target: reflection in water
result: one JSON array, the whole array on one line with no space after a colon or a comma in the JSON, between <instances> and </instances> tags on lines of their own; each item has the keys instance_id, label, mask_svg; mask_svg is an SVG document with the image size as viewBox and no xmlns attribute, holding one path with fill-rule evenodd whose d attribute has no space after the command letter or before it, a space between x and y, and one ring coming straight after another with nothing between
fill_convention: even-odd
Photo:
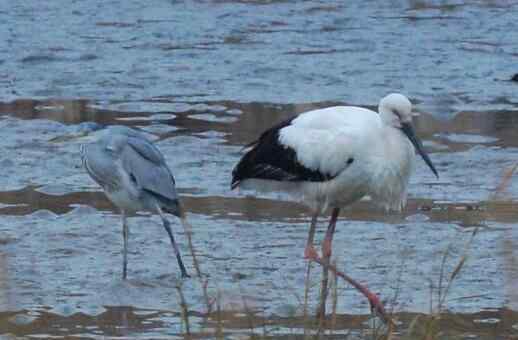
<instances>
[{"instance_id":1,"label":"reflection in water","mask_svg":"<svg viewBox=\"0 0 518 340\"><path fill-rule=\"evenodd\" d=\"M0 313L0 329L17 336L37 335L44 336L71 336L76 335L100 337L105 336L126 336L133 333L145 334L148 332L157 331L163 328L165 322L158 320L158 315L167 316L175 314L155 311L140 311L136 310L132 307L118 307L116 308L106 308L105 312L95 316L79 313L67 317L48 312L43 308L40 310L27 313L22 312L18 313L10 312Z\"/></svg>"},{"instance_id":2,"label":"reflection in water","mask_svg":"<svg viewBox=\"0 0 518 340\"><path fill-rule=\"evenodd\" d=\"M0 114L7 114L26 119L50 119L69 124L76 124L86 121L93 121L103 124L129 124L135 126L144 126L157 123L175 126L176 130L160 135L162 140L181 135L196 135L202 138L208 138L199 135L208 132L224 133L226 142L232 145L243 145L258 137L258 133L275 123L300 112L339 103L321 103L297 105L286 105L251 103L247 104L228 102L194 104L176 103L165 100L133 104L133 109L141 112L121 112L108 109L95 108L92 103L85 100L68 101L50 100L45 101L31 100L18 100L11 103L0 104ZM424 140L431 140L446 146L447 152L469 149L473 144L460 142L437 136L438 132L443 136L450 134L480 134L497 137L497 142L488 145L518 146L518 139L514 138L518 133L518 120L512 112L504 111L492 113L461 112L452 121L440 121L427 114L421 114L417 122L417 129ZM241 218L253 220L288 219L292 216L304 218L305 214L303 210L298 204L251 198L231 198L216 196L193 197L190 193L196 192L197 188L179 190L188 195L183 198L190 212L225 218ZM29 187L17 191L0 193L0 203L12 205L0 208L2 214L28 214L40 209L47 209L59 214L69 211L75 203L90 205L102 210L113 210L113 206L98 192L75 192L62 195L48 195ZM466 226L483 224L485 219L511 223L516 217L514 204L502 202L485 207L478 208L463 204L439 204L420 199L410 201L406 211L406 216L424 212L433 221L445 222L454 221ZM356 205L346 213L348 219L366 219L383 220L383 214L367 203L363 202ZM154 112L146 112L146 103L152 106L158 103L169 106L174 116L162 118L155 122L148 119ZM223 119L205 120L190 118L201 112L208 112L216 118L224 118L230 116L236 119L229 121ZM120 121L119 117L135 119Z\"/></svg>"},{"instance_id":3,"label":"reflection in water","mask_svg":"<svg viewBox=\"0 0 518 340\"><path fill-rule=\"evenodd\" d=\"M16 337L30 336L41 337L78 337L94 338L135 336L150 338L162 337L166 334L171 337L185 337L180 311L172 311L139 309L132 307L107 307L105 311L97 315L78 313L68 316L64 316L50 312L44 308L34 311L8 312L0 312L0 334L10 334ZM311 320L306 320L302 317L263 317L258 313L251 311L224 310L206 315L190 310L188 317L191 325L191 336L195 338L213 338L218 333L225 338L240 335L273 336L277 339L293 339L294 334L301 334L304 329L311 328ZM518 320L518 313L507 309L482 311L472 314L441 313L440 328L444 337L489 339L504 338L515 334L515 327ZM369 316L363 315L337 314L334 318L332 333L328 335L330 339L348 334L352 335L354 338L368 336L373 329L367 323ZM423 314L407 313L393 315L400 323L401 329L407 329L410 323L417 318L422 318Z\"/></svg>"},{"instance_id":4,"label":"reflection in water","mask_svg":"<svg viewBox=\"0 0 518 340\"><path fill-rule=\"evenodd\" d=\"M9 300L8 275L7 255L0 250L0 311L11 310L12 307ZM0 236L0 245L3 244L8 243L10 240Z\"/></svg>"},{"instance_id":5,"label":"reflection in water","mask_svg":"<svg viewBox=\"0 0 518 340\"><path fill-rule=\"evenodd\" d=\"M338 104L328 102L298 105L229 102L183 103L161 99L147 102L112 103L101 106L89 101L23 100L0 104L0 114L28 120L49 119L66 124L94 121L103 124L126 124L143 128L162 126L174 128L152 130L158 135L163 147L177 164L181 196L194 220L206 224L199 249L205 268L215 267L210 275L223 275L230 280L270 290L257 293L267 305L275 304L270 293L278 291L279 280L297 286L297 266L293 265L290 272L280 274L288 258L299 256L295 245L305 230L297 225L308 222L305 208L296 203L265 198L246 197L229 191L227 178L240 147L255 139L259 133L276 122L303 111ZM7 280L7 266L19 266L23 271L8 274L10 282L28 282L26 287L17 288L16 292L30 300L41 296L40 276L56 281L48 284L45 291L79 301L92 301L92 280L110 282L113 272L106 271L102 278L97 277L104 262L118 259L119 253L101 253L99 237L105 242L120 242L119 230L114 228L95 229L99 222L90 218L109 218L114 208L97 187L79 177L64 183L57 175L54 182L37 179L21 189L0 192L0 217L7 219L32 214L39 210L48 210L60 215L68 213L79 205L92 206L101 212L88 215L73 215L56 222L51 219L40 229L39 215L15 235L26 247L32 237L47 248L32 253L52 260L43 266L27 265L22 254L8 262L16 247L0 239L0 250L6 249L5 255L0 254L0 306L9 311L0 315L0 328L17 336L34 335L73 335L91 337L140 335L150 337L165 333L173 336L182 334L183 330L179 310L140 310L133 307L110 307L95 317L79 312L66 316L49 312L46 308L22 313L11 309ZM479 244L494 248L493 239L499 239L504 267L494 266L467 278L464 284L493 283L487 277L499 272L505 282L506 297L512 297L511 307L516 309L516 262L513 245L517 239L511 227L518 219L518 202L496 201L486 196L460 202L447 196L441 202L427 197L439 185L460 191L471 190L470 180L448 179L449 171L445 175L448 184L426 183L425 190L413 193L404 212L388 216L365 200L345 210L341 217L344 254L358 261L346 263L358 266L361 273L373 270L378 291L382 291L386 274L394 264L372 258L364 244L375 246L389 256L394 252L387 243L400 227L430 228L430 233L413 238L411 230L401 233L401 242L412 250L412 257L422 260L405 268L413 275L405 287L407 291L415 288L415 277L423 278L419 271L431 271L437 248L441 249L450 229L482 226L488 240ZM450 121L442 121L424 113L416 121L418 132L437 156L468 150L479 143L488 146L517 146L518 122L513 112L460 112ZM250 334L250 320L272 334L299 332L304 326L302 320L296 317L261 316L244 317L242 310L211 315L206 323L201 313L192 311L193 332L201 335L213 332L223 317L225 334ZM491 338L496 334L512 334L512 328L518 319L514 312L503 309L469 314L446 314L443 328L455 335L471 334ZM128 297L131 305L137 306L148 297L174 288L159 286L168 279L148 279L146 257L151 255L153 242L135 227L139 247L132 255L141 260L138 294ZM359 334L365 330L367 315L337 315L337 332L355 331ZM9 148L19 152L32 152L34 148L46 149L44 143L52 137L41 136L37 143L8 144ZM286 236L270 246L263 241L268 232ZM208 189L199 184L202 176L212 183L217 173L224 179ZM488 298L476 301L478 310L502 288L489 287ZM80 281L66 275L69 270L74 277L78 272L74 265L87 271ZM406 326L417 315L403 313L399 315ZM214 158L199 160L197 152L215 153ZM454 297L461 299L472 294L461 288ZM466 134L494 138L480 143ZM48 150L56 152L68 144L54 143ZM71 282L61 282L52 269ZM78 166L67 173L74 175L82 171ZM267 265L257 262L259 258L270 258ZM476 260L484 261L484 254L477 254ZM233 240L236 246L228 246L227 240ZM271 227L279 221L283 227ZM75 147L66 150L74 155ZM452 300L454 308L460 300ZM154 223L145 223L147 229ZM424 260L419 254L428 254ZM191 295L198 294L191 288Z\"/></svg>"},{"instance_id":6,"label":"reflection in water","mask_svg":"<svg viewBox=\"0 0 518 340\"><path fill-rule=\"evenodd\" d=\"M388 220L392 223L401 223L424 215L430 222L449 223L455 223L466 227L485 226L487 221L492 221L502 223L514 223L518 218L518 202L502 201L492 201L477 203L470 203L436 202L424 199L410 199L404 212L387 216L384 211L368 201L361 201L343 210L342 219L362 221L368 220L383 222ZM306 221L309 217L306 210L302 205L295 202L274 200L247 196L243 197L202 196L182 195L186 190L179 190L187 211L194 214L208 215L214 218L249 221L290 221L295 223ZM37 188L27 187L21 190L4 192L0 192L0 204L7 205L0 209L0 214L7 215L27 215L39 210L49 210L57 214L64 214L74 209L78 205L88 205L102 211L110 211L118 213L116 209L106 198L102 192L76 192L60 195L51 195L40 192Z\"/></svg>"},{"instance_id":7,"label":"reflection in water","mask_svg":"<svg viewBox=\"0 0 518 340\"><path fill-rule=\"evenodd\" d=\"M75 100L71 101L63 100L49 100L41 101L29 99L21 99L10 103L0 103L0 113L12 115L24 119L48 119L58 121L67 124L75 124L84 121L99 121L104 115L97 110L90 108L88 100Z\"/></svg>"},{"instance_id":8,"label":"reflection in water","mask_svg":"<svg viewBox=\"0 0 518 340\"><path fill-rule=\"evenodd\" d=\"M507 306L518 310L516 255L518 208L514 202L495 202L487 197L495 171L517 156L510 147L518 147L518 115L512 111L456 113L458 109L515 108L516 84L496 79L507 79L516 72L515 13L509 1L485 0L478 1L416 0L381 2L252 0L156 1L127 0L114 7L113 2L75 1L64 7L62 2L16 2L6 10L0 10L0 31L6 48L0 49L0 96L124 98L141 101L98 103L87 100L22 100L0 104L0 124L6 115L27 119L49 119L69 125L87 121L145 127L156 126L164 147L170 147L168 161L177 162L182 197L196 221L207 225L198 241L212 280L225 286L231 279L241 282L240 288L259 287L257 294L270 307L286 296L284 281L297 288L299 267L305 265L297 251L298 222L308 219L300 205L275 200L244 197L229 192L226 178L241 146L255 139L259 132L290 115L331 104L320 100L353 100L356 105L372 104L390 88L398 89L420 100L419 106L431 112L417 118L418 131L444 170L441 182L419 191L411 187L411 199L405 213L388 217L365 201L345 212L343 218L354 221L341 228L341 259L348 270L373 273L368 278L379 291L391 289L390 270L399 260L389 240L397 239L412 249L402 292L411 290L411 305L426 306L427 293L420 280L422 274L411 275L414 268L428 275L445 244L456 241L448 229L485 225L467 265L474 264L466 273L455 297L484 293L489 298L463 304L462 300L452 300L449 306L480 310L487 306ZM102 227L113 207L72 165L76 150L69 144L46 144L45 127L33 132L34 125L4 124L0 161L3 188L0 194L0 306L9 310L0 314L0 337L5 337L126 338L134 335L143 338L184 337L178 307L171 302L174 289L169 276L151 280L145 269L150 266L167 267L167 255L153 250L160 240L142 236L152 231L135 227L131 255L141 262L138 287L108 287L118 276L106 269L120 254L106 250L110 242L120 242L120 229ZM247 315L241 310L225 311L203 322L205 315L191 310L192 330L198 337L211 336L223 321L223 337L246 338L253 332L278 338L295 338L304 326L301 318L277 315ZM469 314L443 314L444 338L510 339L517 337L518 319L516 312L503 308ZM352 306L358 299L348 296L343 299L350 315L338 314L335 331L372 338L366 330L367 317L356 313L369 310L367 306ZM95 297L104 292L105 299L119 293L130 306L159 303L163 308L108 307L99 314L85 312L107 303ZM175 102L174 98L202 98L315 103L286 105L216 101L194 104ZM78 204L93 206L103 212L62 216ZM72 313L55 313L56 305L72 305ZM416 313L399 314L406 329ZM43 211L30 217L23 216L44 208L61 215L56 219ZM194 303L198 291L186 284L187 293ZM279 236L279 242L268 248L267 235ZM420 174L412 179L422 187L428 180ZM511 187L512 197L517 198L517 186ZM54 124L52 135L59 133L59 124ZM270 227L281 219L283 228ZM374 257L368 249L376 247L378 256ZM454 118L449 121L437 120L438 116ZM469 136L492 137L483 141Z\"/></svg>"},{"instance_id":9,"label":"reflection in water","mask_svg":"<svg viewBox=\"0 0 518 340\"><path fill-rule=\"evenodd\" d=\"M510 229L505 231L505 236L506 237L502 238L501 245L505 270L504 283L504 288L510 299L508 303L509 308L514 310L518 310L518 256L517 252L518 246L515 239L512 237L512 233Z\"/></svg>"},{"instance_id":10,"label":"reflection in water","mask_svg":"<svg viewBox=\"0 0 518 340\"><path fill-rule=\"evenodd\" d=\"M76 124L87 121L92 121L102 124L126 124L136 126L144 126L154 123L152 115L158 113L145 108L156 109L153 105L163 104L165 110L159 112L175 114L172 118L162 117L154 121L178 127L177 131L164 134L161 139L178 135L203 133L208 131L225 133L228 143L235 145L244 145L257 138L259 133L275 123L299 113L314 109L336 105L355 105L347 103L327 102L308 104L239 103L222 101L199 104L178 103L161 99L148 102L134 103L131 111L119 111L109 108L100 108L86 100L47 100L43 101L33 100L18 100L8 103L0 103L0 115L9 115L25 119L49 119L68 124ZM421 113L416 122L417 130L422 139L434 141L447 146L449 151L465 150L473 145L460 142L454 143L443 136L450 134L469 134L495 137L498 141L487 145L518 146L518 115L513 111L474 112L470 111L457 113L452 120L439 120L426 113ZM192 117L201 113L209 113L216 118L206 120ZM116 104L115 108L124 108L123 104ZM376 110L376 106L366 107Z\"/></svg>"}]
</instances>

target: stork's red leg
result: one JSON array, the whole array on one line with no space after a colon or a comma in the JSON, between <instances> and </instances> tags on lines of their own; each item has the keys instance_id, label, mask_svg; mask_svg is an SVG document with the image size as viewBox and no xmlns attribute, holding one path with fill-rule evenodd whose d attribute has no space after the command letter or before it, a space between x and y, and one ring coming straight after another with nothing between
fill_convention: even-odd
<instances>
[{"instance_id":1,"label":"stork's red leg","mask_svg":"<svg viewBox=\"0 0 518 340\"><path fill-rule=\"evenodd\" d=\"M332 212L331 218L329 224L325 237L322 244L322 259L325 264L327 264L323 266L323 272L321 284L320 300L318 309L317 310L317 317L323 318L325 316L326 306L326 302L328 294L328 279L329 275L327 266L330 264L330 259L332 252L332 242L337 220L339 213L340 208L334 208Z\"/></svg>"},{"instance_id":2,"label":"stork's red leg","mask_svg":"<svg viewBox=\"0 0 518 340\"><path fill-rule=\"evenodd\" d=\"M313 245L316 226L318 217L318 212L315 212L312 217L310 228L306 245L304 253L304 259L313 258L318 255Z\"/></svg>"},{"instance_id":3,"label":"stork's red leg","mask_svg":"<svg viewBox=\"0 0 518 340\"><path fill-rule=\"evenodd\" d=\"M317 256L309 259L318 263L324 267L332 271L339 277L340 277L350 284L363 294L368 300L372 311L378 316L387 324L391 326L394 325L392 320L387 313L385 309L383 304L377 295L371 292L366 286L361 284L343 272L339 271L335 266L330 264L326 264L323 258L320 258L317 253Z\"/></svg>"}]
</instances>

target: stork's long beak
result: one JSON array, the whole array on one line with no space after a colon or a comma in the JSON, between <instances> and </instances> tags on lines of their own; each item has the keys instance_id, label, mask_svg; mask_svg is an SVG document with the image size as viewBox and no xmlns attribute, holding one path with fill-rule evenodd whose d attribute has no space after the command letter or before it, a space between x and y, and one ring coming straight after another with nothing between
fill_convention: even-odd
<instances>
[{"instance_id":1,"label":"stork's long beak","mask_svg":"<svg viewBox=\"0 0 518 340\"><path fill-rule=\"evenodd\" d=\"M425 151L419 138L417 137L411 124L411 123L406 122L408 123L402 123L402 130L412 143L425 162L436 176L438 179L439 177L438 173L428 155Z\"/></svg>"}]
</instances>

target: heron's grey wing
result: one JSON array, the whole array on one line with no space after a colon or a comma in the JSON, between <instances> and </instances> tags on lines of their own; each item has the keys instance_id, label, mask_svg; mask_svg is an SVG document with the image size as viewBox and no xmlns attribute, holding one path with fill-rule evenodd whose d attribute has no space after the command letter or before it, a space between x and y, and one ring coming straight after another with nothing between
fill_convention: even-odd
<instances>
[{"instance_id":1,"label":"heron's grey wing","mask_svg":"<svg viewBox=\"0 0 518 340\"><path fill-rule=\"evenodd\" d=\"M177 200L177 195L174 180L171 172L167 166L163 157L160 153L157 148L153 146L149 141L147 146L145 143L135 143L134 139L121 151L120 158L124 169L136 182L139 187L150 192L170 200ZM151 153L144 153L152 150ZM157 162L159 156L161 160Z\"/></svg>"},{"instance_id":2,"label":"heron's grey wing","mask_svg":"<svg viewBox=\"0 0 518 340\"><path fill-rule=\"evenodd\" d=\"M83 164L91 178L104 188L109 190L113 190L117 188L119 181L117 175L117 168L113 158L109 155L108 155L103 147L96 143L86 145L82 145L81 150Z\"/></svg>"},{"instance_id":3,"label":"heron's grey wing","mask_svg":"<svg viewBox=\"0 0 518 340\"><path fill-rule=\"evenodd\" d=\"M156 146L151 142L143 137L132 136L127 138L128 144L138 153L144 158L157 165L162 165L167 166L165 160L163 156Z\"/></svg>"}]
</instances>

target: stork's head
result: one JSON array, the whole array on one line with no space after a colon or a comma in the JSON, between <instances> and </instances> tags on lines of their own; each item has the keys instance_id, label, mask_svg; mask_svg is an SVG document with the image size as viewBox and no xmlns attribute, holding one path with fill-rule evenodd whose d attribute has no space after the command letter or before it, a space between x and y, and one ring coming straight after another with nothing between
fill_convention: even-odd
<instances>
[{"instance_id":1,"label":"stork's head","mask_svg":"<svg viewBox=\"0 0 518 340\"><path fill-rule=\"evenodd\" d=\"M408 98L401 94L393 93L382 98L379 104L379 113L383 122L388 125L401 130L406 135L425 162L436 176L438 177L438 173L426 152L425 152L421 142L417 135L415 133L412 123L412 105Z\"/></svg>"},{"instance_id":2,"label":"stork's head","mask_svg":"<svg viewBox=\"0 0 518 340\"><path fill-rule=\"evenodd\" d=\"M401 128L403 123L412 123L412 105L408 98L401 94L393 93L388 95L381 99L378 110L384 123L397 128Z\"/></svg>"}]
</instances>

